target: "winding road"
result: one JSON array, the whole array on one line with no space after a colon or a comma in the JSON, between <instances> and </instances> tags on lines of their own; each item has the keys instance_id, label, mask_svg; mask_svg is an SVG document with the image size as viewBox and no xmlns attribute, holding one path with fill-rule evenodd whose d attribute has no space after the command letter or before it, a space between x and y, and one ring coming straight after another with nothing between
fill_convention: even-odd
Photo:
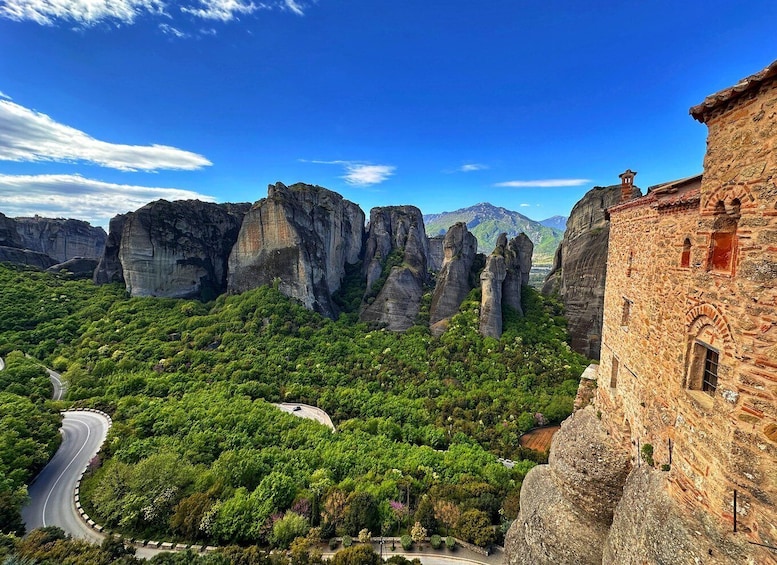
<instances>
[{"instance_id":1,"label":"winding road","mask_svg":"<svg viewBox=\"0 0 777 565\"><path fill-rule=\"evenodd\" d=\"M61 432L63 436L62 444L52 459L35 479L28 489L30 501L22 510L22 516L28 531L40 527L55 525L61 527L67 534L94 542L102 542L102 536L84 524L78 515L73 497L74 489L84 469L95 455L106 438L109 426L108 420L100 414L86 411L66 411L64 417Z\"/></svg>"}]
</instances>

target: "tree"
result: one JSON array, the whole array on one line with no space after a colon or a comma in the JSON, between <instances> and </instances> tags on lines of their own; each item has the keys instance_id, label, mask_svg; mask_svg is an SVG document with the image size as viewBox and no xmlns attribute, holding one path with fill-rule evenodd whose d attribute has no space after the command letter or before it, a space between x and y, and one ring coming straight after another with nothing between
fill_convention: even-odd
<instances>
[{"instance_id":1,"label":"tree","mask_svg":"<svg viewBox=\"0 0 777 565\"><path fill-rule=\"evenodd\" d=\"M349 535L358 535L359 530L363 528L373 531L378 531L380 524L378 506L373 496L365 492L358 492L350 497L350 502L344 518L344 526Z\"/></svg>"},{"instance_id":2,"label":"tree","mask_svg":"<svg viewBox=\"0 0 777 565\"><path fill-rule=\"evenodd\" d=\"M358 545L353 547L341 550L334 555L330 561L330 565L382 565L380 557L372 548L370 545Z\"/></svg>"},{"instance_id":3,"label":"tree","mask_svg":"<svg viewBox=\"0 0 777 565\"><path fill-rule=\"evenodd\" d=\"M445 527L447 534L455 527L461 516L461 512L456 504L443 500L439 500L434 503L434 510L436 519Z\"/></svg>"},{"instance_id":4,"label":"tree","mask_svg":"<svg viewBox=\"0 0 777 565\"><path fill-rule=\"evenodd\" d=\"M326 498L323 505L323 516L325 521L334 525L335 529L336 529L342 524L347 506L347 497L345 493L337 489L333 489Z\"/></svg>"},{"instance_id":5,"label":"tree","mask_svg":"<svg viewBox=\"0 0 777 565\"><path fill-rule=\"evenodd\" d=\"M486 513L480 510L472 509L464 512L461 516L457 524L457 530L459 537L466 541L482 547L486 547L492 543L495 539L494 531Z\"/></svg>"},{"instance_id":6,"label":"tree","mask_svg":"<svg viewBox=\"0 0 777 565\"><path fill-rule=\"evenodd\" d=\"M438 528L438 524L434 510L434 505L431 499L428 495L424 495L422 498L414 515L415 520L421 524L428 532L435 532Z\"/></svg>"},{"instance_id":7,"label":"tree","mask_svg":"<svg viewBox=\"0 0 777 565\"><path fill-rule=\"evenodd\" d=\"M415 522L414 526L410 529L410 535L414 542L419 543L423 542L427 536L427 530L422 526L420 522Z\"/></svg>"},{"instance_id":8,"label":"tree","mask_svg":"<svg viewBox=\"0 0 777 565\"><path fill-rule=\"evenodd\" d=\"M310 529L310 525L307 519L294 512L289 511L279 520L273 524L272 535L271 541L278 547L283 548L288 548L292 541L298 537L304 537Z\"/></svg>"}]
</instances>

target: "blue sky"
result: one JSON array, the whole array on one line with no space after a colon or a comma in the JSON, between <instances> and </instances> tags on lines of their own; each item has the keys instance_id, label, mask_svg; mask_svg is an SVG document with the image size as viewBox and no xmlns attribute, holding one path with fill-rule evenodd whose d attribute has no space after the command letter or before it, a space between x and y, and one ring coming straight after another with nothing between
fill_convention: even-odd
<instances>
[{"instance_id":1,"label":"blue sky","mask_svg":"<svg viewBox=\"0 0 777 565\"><path fill-rule=\"evenodd\" d=\"M183 0L0 0L0 211L11 216L33 214L78 217L105 226L110 217L161 197L253 202L265 196L267 183L300 181L325 186L368 209L378 205L413 204L432 214L488 201L538 219L565 214L591 186L614 184L626 167L638 171L636 182L641 188L701 172L707 128L687 115L689 107L777 59L777 1L614 1L424 0Z\"/></svg>"}]
</instances>

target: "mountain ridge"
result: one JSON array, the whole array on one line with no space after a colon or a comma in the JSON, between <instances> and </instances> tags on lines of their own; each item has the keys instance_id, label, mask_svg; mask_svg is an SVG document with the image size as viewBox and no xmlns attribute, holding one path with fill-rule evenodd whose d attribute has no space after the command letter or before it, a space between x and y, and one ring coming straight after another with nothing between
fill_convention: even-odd
<instances>
[{"instance_id":1,"label":"mountain ridge","mask_svg":"<svg viewBox=\"0 0 777 565\"><path fill-rule=\"evenodd\" d=\"M423 214L428 236L432 237L445 234L448 228L458 222L465 223L470 232L478 239L478 252L489 253L494 249L499 233L507 233L509 239L523 232L529 237L534 244L533 264L551 264L556 250L563 236L563 230L547 226L520 213L484 201L472 206L452 211L435 214Z\"/></svg>"}]
</instances>

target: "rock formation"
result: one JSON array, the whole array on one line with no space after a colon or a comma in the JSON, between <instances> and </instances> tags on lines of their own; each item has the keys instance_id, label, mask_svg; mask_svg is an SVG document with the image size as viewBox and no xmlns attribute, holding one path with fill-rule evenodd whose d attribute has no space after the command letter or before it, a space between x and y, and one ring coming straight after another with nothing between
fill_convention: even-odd
<instances>
[{"instance_id":1,"label":"rock formation","mask_svg":"<svg viewBox=\"0 0 777 565\"><path fill-rule=\"evenodd\" d=\"M521 315L523 315L521 300L521 287L528 285L529 275L532 264L532 257L534 245L527 235L522 233L507 242L504 252L505 258L506 276L503 285L503 302L513 308Z\"/></svg>"},{"instance_id":2,"label":"rock formation","mask_svg":"<svg viewBox=\"0 0 777 565\"><path fill-rule=\"evenodd\" d=\"M513 307L521 316L523 313L521 303L521 287L528 283L533 247L531 240L524 234L520 234L508 242L506 234L502 233L498 238L496 247L493 253L487 258L485 267L480 276L481 282L480 334L496 338L501 337L503 328L502 311L502 303Z\"/></svg>"},{"instance_id":3,"label":"rock formation","mask_svg":"<svg viewBox=\"0 0 777 565\"><path fill-rule=\"evenodd\" d=\"M0 246L0 262L7 262L19 265L25 265L35 267L41 269L46 269L56 263L54 259L43 253L28 250L15 247Z\"/></svg>"},{"instance_id":4,"label":"rock formation","mask_svg":"<svg viewBox=\"0 0 777 565\"><path fill-rule=\"evenodd\" d=\"M211 299L226 289L227 259L238 234L244 213L249 205L221 205L194 200L170 202L158 199L125 217L118 254L127 290L132 296L150 296ZM99 274L100 278L116 275L116 271L109 269L111 260L104 260Z\"/></svg>"},{"instance_id":5,"label":"rock formation","mask_svg":"<svg viewBox=\"0 0 777 565\"><path fill-rule=\"evenodd\" d=\"M53 219L36 216L15 218L16 227L22 243L23 248L49 255L58 262L64 262L77 257L97 259L103 254L106 238L106 232L100 227L94 227L85 221L59 218Z\"/></svg>"},{"instance_id":6,"label":"rock formation","mask_svg":"<svg viewBox=\"0 0 777 565\"><path fill-rule=\"evenodd\" d=\"M444 236L437 236L433 237L430 237L428 243L429 252L427 269L431 272L439 272L442 267L444 259Z\"/></svg>"},{"instance_id":7,"label":"rock formation","mask_svg":"<svg viewBox=\"0 0 777 565\"><path fill-rule=\"evenodd\" d=\"M420 209L413 206L376 207L371 210L368 237L365 245L364 268L367 284L364 305L359 318L363 321L381 324L394 331L404 331L416 322L427 277L429 246ZM397 265L387 267L387 261L394 259ZM383 271L390 268L388 274Z\"/></svg>"},{"instance_id":8,"label":"rock formation","mask_svg":"<svg viewBox=\"0 0 777 565\"><path fill-rule=\"evenodd\" d=\"M15 221L1 213L0 214L0 247L19 248L23 248L22 242L17 230Z\"/></svg>"},{"instance_id":9,"label":"rock formation","mask_svg":"<svg viewBox=\"0 0 777 565\"><path fill-rule=\"evenodd\" d=\"M616 505L631 467L629 456L610 440L591 406L568 418L553 438L548 465L537 466L528 473L521 488L521 505L519 514L508 532L505 542L506 565L592 565L601 563L603 549Z\"/></svg>"},{"instance_id":10,"label":"rock formation","mask_svg":"<svg viewBox=\"0 0 777 565\"><path fill-rule=\"evenodd\" d=\"M93 280L95 284L105 284L115 282L120 283L124 282L123 272L121 263L119 259L119 251L121 244L123 231L126 220L130 214L121 214L112 218L109 223L109 230L103 254L99 261L94 273Z\"/></svg>"},{"instance_id":11,"label":"rock formation","mask_svg":"<svg viewBox=\"0 0 777 565\"><path fill-rule=\"evenodd\" d=\"M505 261L503 255L492 254L487 258L485 267L480 276L481 282L481 307L479 323L479 330L482 335L497 338L501 337L503 328L502 311L502 293L503 285L506 275Z\"/></svg>"},{"instance_id":12,"label":"rock formation","mask_svg":"<svg viewBox=\"0 0 777 565\"><path fill-rule=\"evenodd\" d=\"M364 214L358 206L336 193L320 187L300 183L287 187L281 183L268 186L268 197L256 203L246 215L234 248L229 257L229 291L240 292L277 281L280 291L286 295L300 300L305 306L332 318L338 313L330 295L339 289L345 272L345 265L358 263L362 249L364 226Z\"/></svg>"},{"instance_id":13,"label":"rock formation","mask_svg":"<svg viewBox=\"0 0 777 565\"><path fill-rule=\"evenodd\" d=\"M77 257L52 266L46 269L48 272L57 273L68 273L75 278L84 279L92 279L99 262L98 259Z\"/></svg>"},{"instance_id":14,"label":"rock formation","mask_svg":"<svg viewBox=\"0 0 777 565\"><path fill-rule=\"evenodd\" d=\"M440 335L445 331L449 318L458 312L460 305L471 289L470 280L470 274L477 251L477 239L468 230L465 223L459 222L452 226L447 232L443 242L444 258L438 274L430 308L430 324L433 335Z\"/></svg>"},{"instance_id":15,"label":"rock formation","mask_svg":"<svg viewBox=\"0 0 777 565\"><path fill-rule=\"evenodd\" d=\"M622 201L631 199L642 195L637 187L629 185L629 191L624 191L624 184L605 187L594 187L574 206L569 217L562 242L555 255L553 267L546 280L542 290L544 294L558 293L565 306L571 345L574 350L591 358L599 358L601 341L603 306L609 233L609 221L606 215L606 210Z\"/></svg>"}]
</instances>

